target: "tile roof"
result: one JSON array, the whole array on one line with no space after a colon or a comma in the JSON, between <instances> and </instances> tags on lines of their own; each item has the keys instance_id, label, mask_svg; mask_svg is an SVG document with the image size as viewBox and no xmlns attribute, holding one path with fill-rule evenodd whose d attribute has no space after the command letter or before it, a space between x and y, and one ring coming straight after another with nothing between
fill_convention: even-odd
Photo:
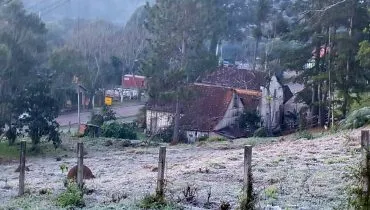
<instances>
[{"instance_id":1,"label":"tile roof","mask_svg":"<svg viewBox=\"0 0 370 210\"><path fill-rule=\"evenodd\" d=\"M262 94L261 92L246 90L237 89L235 90L239 97L240 97L245 109L254 110L256 110L260 103L260 100L262 96Z\"/></svg>"},{"instance_id":2,"label":"tile roof","mask_svg":"<svg viewBox=\"0 0 370 210\"><path fill-rule=\"evenodd\" d=\"M180 112L182 116L180 120L180 127L185 130L189 130L211 132L224 117L230 103L233 98L233 94L236 93L240 96L242 101L245 106L251 109L256 109L260 100L260 92L248 90L236 90L229 88L211 85L199 84L189 86L193 96L194 97L180 104ZM148 110L175 113L175 100L170 100L166 101L160 100L155 101L150 99L147 104Z\"/></svg>"},{"instance_id":3,"label":"tile roof","mask_svg":"<svg viewBox=\"0 0 370 210\"><path fill-rule=\"evenodd\" d=\"M212 86L202 85L192 85L191 88L194 93L194 99L189 101L186 105L185 110L184 116L181 118L180 123L182 129L187 130L210 131L213 131L214 127L223 119L229 105L232 99L233 95L233 90L229 88Z\"/></svg>"},{"instance_id":4,"label":"tile roof","mask_svg":"<svg viewBox=\"0 0 370 210\"><path fill-rule=\"evenodd\" d=\"M242 89L246 89L260 91L260 87L265 85L267 81L267 74L263 72L259 71L255 71L249 70L238 69L234 67L219 67L216 71L202 77L197 81L206 84L210 84L222 86L226 87Z\"/></svg>"}]
</instances>

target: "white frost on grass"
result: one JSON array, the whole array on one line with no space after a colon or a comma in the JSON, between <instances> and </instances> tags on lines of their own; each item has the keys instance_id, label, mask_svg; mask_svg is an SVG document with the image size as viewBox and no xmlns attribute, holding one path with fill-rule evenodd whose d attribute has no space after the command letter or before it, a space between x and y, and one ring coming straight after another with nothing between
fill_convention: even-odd
<instances>
[{"instance_id":1,"label":"white frost on grass","mask_svg":"<svg viewBox=\"0 0 370 210\"><path fill-rule=\"evenodd\" d=\"M358 151L359 142L351 142L349 145L343 133L325 136L312 140L297 140L285 137L285 141L256 145L253 150L253 167L254 189L258 194L260 206L275 205L285 208L296 209L303 207L310 209L331 209L338 206L345 199L343 175L348 172L346 167L356 165L359 161L360 155ZM176 199L183 196L182 192L185 187L189 185L197 187L198 191L197 195L198 207L202 207L206 200L210 189L211 191L211 203L231 202L233 210L237 205L242 185L243 169L243 146L247 141L242 139L231 143L209 143L200 146L194 145L181 145L167 148L166 176L167 184L167 196ZM144 195L155 192L157 172L154 170L158 163L158 148L117 148L100 146L102 143L91 147L87 145L88 153L83 163L88 166L96 177L95 179L86 181L87 188L96 190L93 194L85 196L87 208L127 204L129 205L138 202ZM60 165L64 163L70 168L76 164L76 158L71 156L58 163L54 157L44 157L28 158L27 163L32 171L26 172L26 186L32 194L42 199L38 194L39 190L45 188L50 189L54 198L64 190L63 181L66 175L61 172ZM17 167L17 162L6 165L0 165L0 208L13 204L17 193L18 175L14 171ZM113 194L123 193L129 196L119 204L109 203ZM3 189L5 178L12 189ZM55 200L49 198L40 205L48 202L52 206ZM359 131L355 131L351 135L359 136Z\"/></svg>"}]
</instances>

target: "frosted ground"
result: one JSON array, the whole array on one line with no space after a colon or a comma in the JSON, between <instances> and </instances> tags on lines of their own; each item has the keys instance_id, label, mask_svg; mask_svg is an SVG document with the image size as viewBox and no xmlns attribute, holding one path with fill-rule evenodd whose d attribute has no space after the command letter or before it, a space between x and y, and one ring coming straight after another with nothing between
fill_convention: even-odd
<instances>
[{"instance_id":1,"label":"frosted ground","mask_svg":"<svg viewBox=\"0 0 370 210\"><path fill-rule=\"evenodd\" d=\"M182 197L182 190L189 185L197 188L196 202L192 204L186 204L188 209L202 209L210 191L211 195L210 200L215 210L222 201L230 202L232 209L236 208L242 186L243 168L243 144L255 144L253 151L253 168L254 188L258 196L258 202L261 207L268 205L280 206L284 209L326 209L341 208L346 198L345 187L349 184L342 179L349 172L348 167L356 165L360 160L359 130L346 133L338 133L333 135L323 134L319 137L312 140L299 139L294 135L282 138L264 139L243 139L232 142L204 143L196 145L187 145L171 146L167 148L166 176L167 182L167 196L175 200ZM158 147L123 148L118 141L109 147L103 146L105 140L86 140L86 148L88 153L83 161L93 172L96 178L92 180L86 181L87 187L94 190L93 194L85 196L86 204L86 209L134 209L136 203L146 195L155 191L156 179L157 174L156 169L158 158ZM26 189L31 193L23 198L16 198L18 182L18 173L14 172L17 167L17 161L0 165L0 209L28 209L55 209L55 197L64 190L63 182L66 172L62 173L59 166L64 163L71 168L76 162L74 152L75 140L70 139L64 142L64 149L59 154L28 158L27 163L31 171L26 173ZM112 195L126 195L119 203L112 202ZM50 193L46 195L39 195L39 189L49 189ZM57 161L55 156L62 155L62 161Z\"/></svg>"}]
</instances>

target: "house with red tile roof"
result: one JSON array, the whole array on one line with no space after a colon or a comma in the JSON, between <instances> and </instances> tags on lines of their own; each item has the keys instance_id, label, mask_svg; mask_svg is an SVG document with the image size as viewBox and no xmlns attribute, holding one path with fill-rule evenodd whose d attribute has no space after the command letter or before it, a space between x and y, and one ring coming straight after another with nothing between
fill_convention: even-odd
<instances>
[{"instance_id":1,"label":"house with red tile roof","mask_svg":"<svg viewBox=\"0 0 370 210\"><path fill-rule=\"evenodd\" d=\"M258 92L261 96L260 104L258 106L258 111L262 119L263 126L270 128L272 130L277 131L281 130L281 126L284 122L284 111L287 101L293 97L293 95L289 87L281 82L275 74L270 77L266 72L248 70L244 69L240 69L233 67L219 67L216 71L199 78L197 82L202 84L217 85L225 87L233 88L238 92L249 92L253 91ZM249 101L244 104L250 103Z\"/></svg>"},{"instance_id":2,"label":"house with red tile roof","mask_svg":"<svg viewBox=\"0 0 370 210\"><path fill-rule=\"evenodd\" d=\"M257 109L261 96L260 92L251 90L242 92L231 88L214 85L202 84L194 84L189 87L192 97L188 100L184 100L180 106L180 128L185 134L188 141L193 142L203 136L224 136L228 138L237 138L246 135L239 129L238 131L238 119L246 107L253 109ZM175 101L156 101L150 100L147 105L147 116L146 120L148 133L154 133L161 129L164 129L172 125L176 106ZM225 131L236 131L231 133Z\"/></svg>"},{"instance_id":3,"label":"house with red tile roof","mask_svg":"<svg viewBox=\"0 0 370 210\"><path fill-rule=\"evenodd\" d=\"M188 87L194 93L192 98L181 103L180 111L181 115L180 120L180 127L185 133L189 141L193 142L200 137L205 136L221 135L230 139L248 136L252 133L247 133L239 128L238 120L241 115L246 109L258 111L261 117L263 126L270 128L275 131L280 130L284 119L284 110L285 104L292 96L290 89L281 83L274 74L270 79L265 72L238 69L232 67L222 67L211 73L199 78L196 83ZM150 100L147 105L147 131L154 133L159 130L167 128L173 124L175 109L176 105L175 101L156 101Z\"/></svg>"}]
</instances>

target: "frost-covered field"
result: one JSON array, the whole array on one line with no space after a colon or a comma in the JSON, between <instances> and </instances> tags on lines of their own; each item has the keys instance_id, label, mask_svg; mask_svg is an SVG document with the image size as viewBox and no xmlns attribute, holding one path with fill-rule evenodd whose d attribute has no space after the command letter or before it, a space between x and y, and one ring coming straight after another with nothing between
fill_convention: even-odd
<instances>
[{"instance_id":1,"label":"frost-covered field","mask_svg":"<svg viewBox=\"0 0 370 210\"><path fill-rule=\"evenodd\" d=\"M210 200L215 208L223 201L231 203L232 209L236 208L242 186L243 168L243 145L248 143L265 142L256 144L253 150L253 168L254 188L258 196L259 206L274 205L290 209L332 209L336 206L340 208L345 198L345 188L347 183L342 178L348 171L347 166L353 166L360 161L359 140L360 131L354 131L348 134L340 133L333 135L327 135L311 140L296 140L295 136L272 139L243 139L232 142L208 143L193 145L183 145L167 147L166 177L167 181L167 197L175 199L183 197L182 191L188 185L197 187L196 206L201 208L207 200L208 193L211 192ZM116 142L110 147L103 146L104 141L86 142L87 153L84 162L93 172L96 178L92 180L86 181L87 188L96 190L90 195L86 195L85 199L88 209L134 209L136 203L144 196L155 191L156 179L157 174L156 169L158 158L158 148L123 148ZM64 190L63 182L66 172L62 173L59 166L64 163L70 168L75 165L76 159L72 153L75 142L65 142L69 155L56 162L56 155L28 158L26 164L32 170L26 173L26 189L31 193L23 198L16 198L18 182L18 173L14 172L17 167L17 162L4 165L0 165L0 209L4 208L55 209L55 197ZM119 203L111 202L113 194L123 194L128 197ZM47 195L39 195L39 189L49 189L51 193ZM349 140L348 135L357 139Z\"/></svg>"}]
</instances>

